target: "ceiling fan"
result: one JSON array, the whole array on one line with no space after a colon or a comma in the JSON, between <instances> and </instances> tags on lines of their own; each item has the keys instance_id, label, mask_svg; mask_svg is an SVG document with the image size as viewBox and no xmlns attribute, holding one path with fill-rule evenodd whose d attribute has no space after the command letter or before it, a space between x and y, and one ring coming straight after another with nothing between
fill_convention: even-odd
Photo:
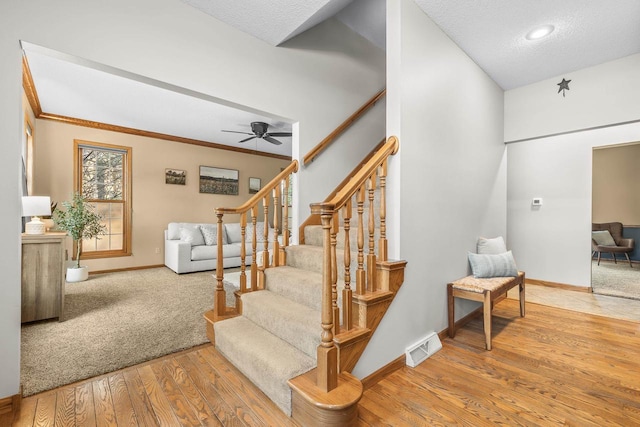
<instances>
[{"instance_id":1,"label":"ceiling fan","mask_svg":"<svg viewBox=\"0 0 640 427\"><path fill-rule=\"evenodd\" d=\"M250 137L239 141L239 143L243 143L251 140L255 138L260 138L265 140L273 144L281 146L282 142L272 137L276 136L279 137L292 136L292 132L277 132L269 133L268 130L269 124L262 122L251 122L251 128L252 132L246 132L227 130L222 130L222 132L238 133L242 134L251 135Z\"/></svg>"}]
</instances>

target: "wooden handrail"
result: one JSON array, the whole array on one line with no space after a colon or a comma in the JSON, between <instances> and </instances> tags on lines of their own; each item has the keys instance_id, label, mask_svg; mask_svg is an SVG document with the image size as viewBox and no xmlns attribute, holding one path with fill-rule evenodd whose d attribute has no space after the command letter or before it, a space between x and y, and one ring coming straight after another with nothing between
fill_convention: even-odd
<instances>
[{"instance_id":1,"label":"wooden handrail","mask_svg":"<svg viewBox=\"0 0 640 427\"><path fill-rule=\"evenodd\" d=\"M386 95L386 89L383 89L375 95L363 105L326 137L303 157L303 164L306 165L313 161L318 155L334 142L334 140L357 120L380 99Z\"/></svg>"},{"instance_id":2,"label":"wooden handrail","mask_svg":"<svg viewBox=\"0 0 640 427\"><path fill-rule=\"evenodd\" d=\"M353 176L348 185L344 186L331 200L323 202L310 204L312 214L322 215L324 213L328 213L332 214L344 206L348 200L352 197L365 182L376 170L383 160L397 153L399 146L398 139L394 136L390 136L384 146L374 154L364 167L363 167Z\"/></svg>"},{"instance_id":3,"label":"wooden handrail","mask_svg":"<svg viewBox=\"0 0 640 427\"><path fill-rule=\"evenodd\" d=\"M215 209L215 213L230 214L238 214L245 213L272 192L279 183L287 176L298 171L299 165L298 160L293 160L290 164L277 175L253 196L241 206L236 208L230 208L220 207Z\"/></svg>"},{"instance_id":4,"label":"wooden handrail","mask_svg":"<svg viewBox=\"0 0 640 427\"><path fill-rule=\"evenodd\" d=\"M324 202L329 202L340 190L346 186L351 179L371 158L386 142L386 138L383 138L358 164L332 192L325 198ZM311 225L320 225L320 220L318 215L310 215L299 227L299 240L300 244L305 244L304 231L305 227Z\"/></svg>"},{"instance_id":5,"label":"wooden handrail","mask_svg":"<svg viewBox=\"0 0 640 427\"><path fill-rule=\"evenodd\" d=\"M264 268L281 265L285 262L285 249L289 242L288 219L284 216L288 215L288 204L281 201L283 194L287 194L290 175L298 171L299 162L294 160L246 202L240 206L235 208L219 207L214 210L217 217L217 248L216 287L214 297L214 315L223 316L229 312L226 306L226 292L223 285L224 275L223 234L223 218L225 214L239 214L241 238L240 249L240 284L239 289L241 293L258 290L264 286ZM262 266L258 270L257 261L258 250L257 239L257 227L259 206L262 206L263 214L263 230L260 236L263 242L262 257ZM247 237L250 242L251 264L250 273L251 283L248 289L246 275ZM273 243L270 258L269 243L269 215L271 202L273 202ZM283 230L279 229L278 215L282 215ZM252 226L252 233L246 237L247 224ZM279 241L279 234L282 234L282 246ZM281 185L285 188L285 193L281 192Z\"/></svg>"}]
</instances>

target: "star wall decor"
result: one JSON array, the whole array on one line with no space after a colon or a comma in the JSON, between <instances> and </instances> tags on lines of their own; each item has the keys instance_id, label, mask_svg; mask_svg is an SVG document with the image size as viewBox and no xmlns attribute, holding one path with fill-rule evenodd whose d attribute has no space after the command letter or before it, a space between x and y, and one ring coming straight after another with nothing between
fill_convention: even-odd
<instances>
[{"instance_id":1,"label":"star wall decor","mask_svg":"<svg viewBox=\"0 0 640 427\"><path fill-rule=\"evenodd\" d=\"M563 97L565 97L565 90L570 90L569 86L569 82L570 84L571 80L566 80L564 77L561 82L557 84L559 87L558 92L559 94L562 90Z\"/></svg>"}]
</instances>

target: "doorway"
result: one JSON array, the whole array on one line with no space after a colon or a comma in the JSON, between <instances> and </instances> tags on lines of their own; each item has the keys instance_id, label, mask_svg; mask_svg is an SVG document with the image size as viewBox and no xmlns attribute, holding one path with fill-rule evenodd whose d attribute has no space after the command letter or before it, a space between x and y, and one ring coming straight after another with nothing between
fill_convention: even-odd
<instances>
[{"instance_id":1,"label":"doorway","mask_svg":"<svg viewBox=\"0 0 640 427\"><path fill-rule=\"evenodd\" d=\"M631 266L623 253L613 254L603 252L599 264L596 255L592 250L592 288L594 293L640 300L640 167L640 142L625 144L610 146L594 147L592 159L592 223L597 224L613 223L617 222L622 224L622 238L633 240L633 250L627 254L631 261Z\"/></svg>"}]
</instances>

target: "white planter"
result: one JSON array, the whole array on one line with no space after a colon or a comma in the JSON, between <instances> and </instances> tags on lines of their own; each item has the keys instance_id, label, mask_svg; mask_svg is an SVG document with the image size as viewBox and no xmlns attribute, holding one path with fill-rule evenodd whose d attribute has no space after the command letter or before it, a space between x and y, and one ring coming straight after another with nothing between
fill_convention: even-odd
<instances>
[{"instance_id":1,"label":"white planter","mask_svg":"<svg viewBox=\"0 0 640 427\"><path fill-rule=\"evenodd\" d=\"M79 268L67 268L66 279L67 282L79 282L87 280L88 278L89 269L88 266L82 266Z\"/></svg>"}]
</instances>

